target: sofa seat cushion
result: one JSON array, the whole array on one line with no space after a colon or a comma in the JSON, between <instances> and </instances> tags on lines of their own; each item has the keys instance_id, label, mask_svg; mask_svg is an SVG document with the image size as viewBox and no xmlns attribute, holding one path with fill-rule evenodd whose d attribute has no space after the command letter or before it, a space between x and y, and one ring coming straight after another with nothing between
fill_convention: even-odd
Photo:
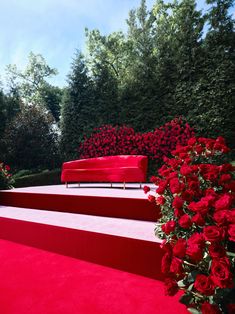
<instances>
[{"instance_id":1,"label":"sofa seat cushion","mask_svg":"<svg viewBox=\"0 0 235 314\"><path fill-rule=\"evenodd\" d=\"M145 177L142 171L136 167L121 167L117 168L104 168L82 169L64 169L63 174L63 181L84 182L140 182L145 180Z\"/></svg>"}]
</instances>

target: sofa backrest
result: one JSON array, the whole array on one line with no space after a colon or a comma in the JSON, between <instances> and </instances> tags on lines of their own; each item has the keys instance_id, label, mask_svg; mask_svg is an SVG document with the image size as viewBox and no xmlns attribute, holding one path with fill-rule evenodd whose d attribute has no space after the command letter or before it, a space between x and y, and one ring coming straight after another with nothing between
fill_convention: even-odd
<instances>
[{"instance_id":1,"label":"sofa backrest","mask_svg":"<svg viewBox=\"0 0 235 314\"><path fill-rule=\"evenodd\" d=\"M77 168L79 169L100 168L108 168L129 167L137 167L143 169L143 171L146 171L147 169L148 160L147 156L137 155L119 155L115 156L108 156L93 158L76 160L68 162L63 163L63 169L73 169Z\"/></svg>"}]
</instances>

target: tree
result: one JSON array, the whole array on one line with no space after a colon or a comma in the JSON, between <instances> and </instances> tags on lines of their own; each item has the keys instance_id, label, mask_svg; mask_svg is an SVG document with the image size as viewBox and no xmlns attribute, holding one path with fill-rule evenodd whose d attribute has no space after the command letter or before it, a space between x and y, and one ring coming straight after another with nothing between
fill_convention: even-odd
<instances>
[{"instance_id":1,"label":"tree","mask_svg":"<svg viewBox=\"0 0 235 314\"><path fill-rule=\"evenodd\" d=\"M7 127L5 133L5 140L7 144L8 158L9 163L16 169L53 168L58 162L58 142L57 140L58 136L52 116L43 109L34 105L32 106L24 106L21 110Z\"/></svg>"},{"instance_id":2,"label":"tree","mask_svg":"<svg viewBox=\"0 0 235 314\"><path fill-rule=\"evenodd\" d=\"M83 55L79 52L77 52L73 61L70 73L68 77L68 86L65 92L62 103L61 122L61 151L65 159L72 159L77 157L77 148L83 136L91 131L95 125L96 112L94 107L93 90L90 79L88 75L88 70Z\"/></svg>"},{"instance_id":3,"label":"tree","mask_svg":"<svg viewBox=\"0 0 235 314\"><path fill-rule=\"evenodd\" d=\"M57 70L55 68L51 68L46 62L42 55L38 54L35 54L31 52L28 58L28 63L24 71L19 70L16 65L10 65L7 67L8 83L10 88L18 91L19 95L22 99L25 104L41 105L50 110L54 117L57 122L59 118L60 105L62 94L58 87L54 87L49 84L46 80L51 77L57 74Z\"/></svg>"},{"instance_id":4,"label":"tree","mask_svg":"<svg viewBox=\"0 0 235 314\"><path fill-rule=\"evenodd\" d=\"M139 8L135 10L131 10L127 22L128 26L127 45L128 49L126 52L128 57L131 61L128 65L126 81L121 91L121 102L123 110L122 109L121 122L129 124L141 131L149 130L155 127L157 123L157 119L159 111L159 103L158 99L159 91L157 82L156 63L156 59L154 53L153 30L154 17L151 11L148 11L146 5L146 1L142 0Z\"/></svg>"},{"instance_id":5,"label":"tree","mask_svg":"<svg viewBox=\"0 0 235 314\"><path fill-rule=\"evenodd\" d=\"M235 118L235 42L234 21L229 13L229 11L233 4L233 0L208 0L207 3L211 6L207 15L207 20L209 25L209 29L206 35L203 45L204 50L203 71L199 81L196 87L199 93L198 100L198 107L193 110L190 114L191 118L198 127L199 133L214 137L219 134L225 137L229 144L233 145L234 141L235 128L234 124Z\"/></svg>"}]
</instances>

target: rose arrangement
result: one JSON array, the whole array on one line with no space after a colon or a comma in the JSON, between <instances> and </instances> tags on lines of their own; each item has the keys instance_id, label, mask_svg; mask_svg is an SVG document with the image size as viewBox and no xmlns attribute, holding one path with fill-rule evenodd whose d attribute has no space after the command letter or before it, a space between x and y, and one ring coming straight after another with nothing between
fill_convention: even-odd
<instances>
[{"instance_id":1,"label":"rose arrangement","mask_svg":"<svg viewBox=\"0 0 235 314\"><path fill-rule=\"evenodd\" d=\"M91 136L87 137L85 136L84 140L78 148L78 153L80 158L87 158L111 155L134 155L138 154L147 156L156 163L161 163L163 156L169 155L172 150L179 144L183 145L187 143L188 139L194 135L193 129L185 122L181 118L177 118L158 128L153 131L144 133L135 132L133 128L125 126L117 126L105 125L99 128L95 129Z\"/></svg>"},{"instance_id":2,"label":"rose arrangement","mask_svg":"<svg viewBox=\"0 0 235 314\"><path fill-rule=\"evenodd\" d=\"M2 162L0 162L0 189L8 189L12 188L13 180L11 174L9 173L10 167Z\"/></svg>"},{"instance_id":3,"label":"rose arrangement","mask_svg":"<svg viewBox=\"0 0 235 314\"><path fill-rule=\"evenodd\" d=\"M164 252L161 269L165 277L165 290L167 295L173 296L180 290L184 291L180 301L187 306L189 311L193 313L213 314L224 313L235 313L235 291L234 287L235 277L235 256L234 252L235 232L235 167L228 163L216 164L216 159L229 151L222 136L216 139L200 138L190 138L187 146L179 146L172 152L173 158L164 158L165 163L159 170L159 177L152 177L152 181L157 186L155 195L150 194L148 186L144 188L145 192L149 192L149 200L155 202L161 212L161 217L155 229L156 235L163 239L162 246Z\"/></svg>"}]
</instances>

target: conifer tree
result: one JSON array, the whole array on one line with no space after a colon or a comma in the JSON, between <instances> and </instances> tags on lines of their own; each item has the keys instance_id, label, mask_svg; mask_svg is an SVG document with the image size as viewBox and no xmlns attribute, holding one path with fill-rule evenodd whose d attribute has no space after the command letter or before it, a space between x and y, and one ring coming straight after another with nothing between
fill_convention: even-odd
<instances>
[{"instance_id":1,"label":"conifer tree","mask_svg":"<svg viewBox=\"0 0 235 314\"><path fill-rule=\"evenodd\" d=\"M61 121L61 150L62 154L65 159L72 159L77 157L77 148L83 136L89 132L95 125L95 111L93 97L93 91L88 74L88 70L83 55L79 52L77 52L73 61L71 71L68 77L68 86L65 92L62 104Z\"/></svg>"}]
</instances>

